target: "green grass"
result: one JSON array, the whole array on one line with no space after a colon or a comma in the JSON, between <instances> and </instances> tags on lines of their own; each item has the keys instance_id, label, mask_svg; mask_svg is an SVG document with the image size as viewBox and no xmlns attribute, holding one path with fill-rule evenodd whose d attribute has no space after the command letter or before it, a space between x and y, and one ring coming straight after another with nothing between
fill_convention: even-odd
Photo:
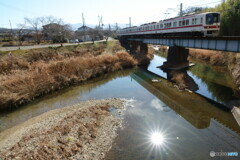
<instances>
[{"instance_id":1,"label":"green grass","mask_svg":"<svg viewBox=\"0 0 240 160\"><path fill-rule=\"evenodd\" d=\"M7 54L9 52L7 51L0 51L0 56L3 55Z\"/></svg>"}]
</instances>

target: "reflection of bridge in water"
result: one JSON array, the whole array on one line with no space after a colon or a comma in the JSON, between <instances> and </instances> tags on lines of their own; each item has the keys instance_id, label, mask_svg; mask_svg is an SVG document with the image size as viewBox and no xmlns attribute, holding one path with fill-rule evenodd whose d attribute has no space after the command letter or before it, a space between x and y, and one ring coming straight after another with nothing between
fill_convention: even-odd
<instances>
[{"instance_id":1,"label":"reflection of bridge in water","mask_svg":"<svg viewBox=\"0 0 240 160\"><path fill-rule=\"evenodd\" d=\"M147 71L140 69L130 76L150 92L157 97L163 102L189 122L195 127L199 129L208 128L210 124L212 118L239 134L240 132L240 128L237 123L230 111L227 110L227 108L223 108L212 102L208 99L196 94L183 91L178 91L173 87L171 83L166 80L164 80L153 74ZM152 82L152 79L158 79L162 82Z\"/></svg>"}]
</instances>

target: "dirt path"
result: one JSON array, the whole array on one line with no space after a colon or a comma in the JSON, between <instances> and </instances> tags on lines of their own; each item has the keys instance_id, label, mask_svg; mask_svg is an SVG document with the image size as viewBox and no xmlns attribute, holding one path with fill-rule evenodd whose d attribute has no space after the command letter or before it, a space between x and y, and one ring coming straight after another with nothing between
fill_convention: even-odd
<instances>
[{"instance_id":1,"label":"dirt path","mask_svg":"<svg viewBox=\"0 0 240 160\"><path fill-rule=\"evenodd\" d=\"M25 46L20 46L20 49L25 50L40 48L54 47L58 47L62 45L60 44L47 44L45 45L41 45ZM18 50L19 48L19 46L13 46L11 47L0 47L0 51L9 51ZM77 45L80 44L89 44L93 42L82 42L80 43L64 43L63 46ZM106 40L101 40L99 41L95 41L96 43L103 42Z\"/></svg>"},{"instance_id":2,"label":"dirt path","mask_svg":"<svg viewBox=\"0 0 240 160\"><path fill-rule=\"evenodd\" d=\"M73 106L51 111L37 117L31 119L19 125L5 131L0 134L0 159L26 159L24 160L33 159L70 159L99 160L104 159L106 153L111 147L113 141L116 136L116 129L121 126L121 119L114 116L108 111L113 107L119 110L117 113L124 107L124 101L119 99L107 99L105 100L91 100L80 103Z\"/></svg>"}]
</instances>

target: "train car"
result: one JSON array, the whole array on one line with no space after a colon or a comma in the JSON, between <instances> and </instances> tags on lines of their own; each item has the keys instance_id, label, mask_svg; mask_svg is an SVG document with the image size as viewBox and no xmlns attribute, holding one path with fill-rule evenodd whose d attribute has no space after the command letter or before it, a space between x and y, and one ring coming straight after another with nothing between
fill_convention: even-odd
<instances>
[{"instance_id":1,"label":"train car","mask_svg":"<svg viewBox=\"0 0 240 160\"><path fill-rule=\"evenodd\" d=\"M167 36L186 36L184 35L191 36L217 36L220 28L220 13L214 12L208 12L206 13L194 14L190 14L161 21L144 24L140 26L136 26L122 29L117 32L118 37L124 36L137 35L151 35L151 34Z\"/></svg>"}]
</instances>

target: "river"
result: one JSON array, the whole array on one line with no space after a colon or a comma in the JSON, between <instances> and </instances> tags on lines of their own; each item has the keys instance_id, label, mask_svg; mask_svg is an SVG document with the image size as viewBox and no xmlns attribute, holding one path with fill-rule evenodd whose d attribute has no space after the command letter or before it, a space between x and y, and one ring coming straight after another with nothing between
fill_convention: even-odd
<instances>
[{"instance_id":1,"label":"river","mask_svg":"<svg viewBox=\"0 0 240 160\"><path fill-rule=\"evenodd\" d=\"M155 67L161 65L166 59L156 54L147 69L140 68L122 71L102 76L80 85L71 87L49 95L14 111L0 114L0 132L15 125L48 111L77 103L81 101L91 99L114 98L123 98L128 99L128 106L124 112L123 117L124 127L120 130L112 148L107 155L108 160L138 160L177 159L190 160L195 159L210 159L210 152L236 152L240 153L240 128L227 106L231 102L239 101L235 93L236 91L229 75L221 69L219 71L202 64L197 64L186 71L186 74L190 76L195 82L197 86L196 93L179 90L170 82L166 80L168 74Z\"/></svg>"}]
</instances>

